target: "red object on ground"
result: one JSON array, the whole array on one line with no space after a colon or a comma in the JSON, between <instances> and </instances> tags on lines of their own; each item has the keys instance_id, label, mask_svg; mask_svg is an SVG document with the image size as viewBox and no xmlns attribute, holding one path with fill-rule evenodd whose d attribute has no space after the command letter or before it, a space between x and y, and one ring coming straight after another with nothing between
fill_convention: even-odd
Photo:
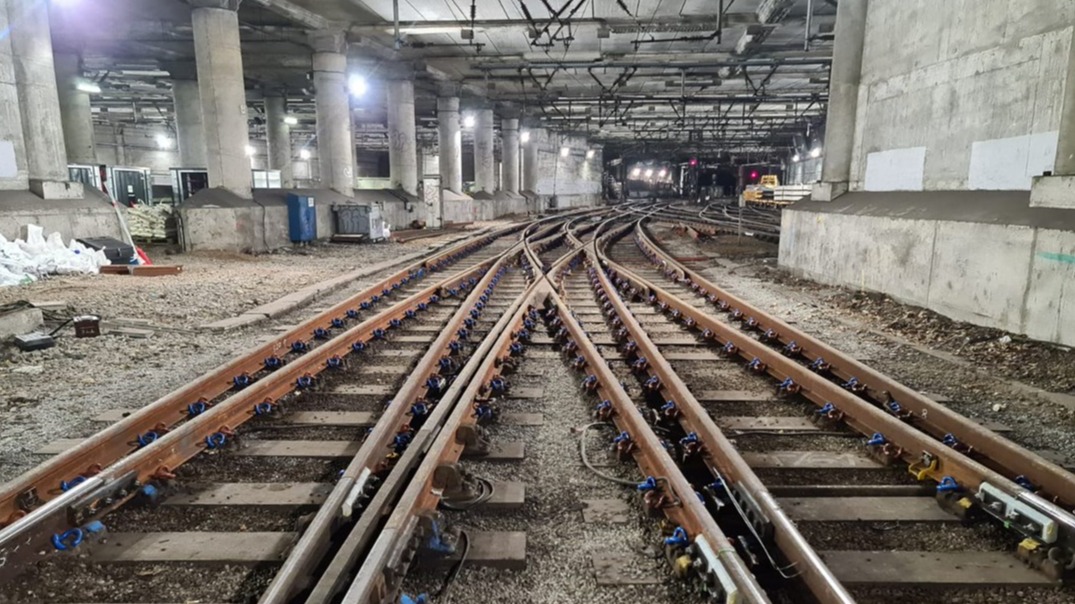
<instances>
[{"instance_id":1,"label":"red object on ground","mask_svg":"<svg viewBox=\"0 0 1075 604\"><path fill-rule=\"evenodd\" d=\"M141 247L135 247L136 253L140 261L140 264L145 265L151 265L153 264Z\"/></svg>"}]
</instances>

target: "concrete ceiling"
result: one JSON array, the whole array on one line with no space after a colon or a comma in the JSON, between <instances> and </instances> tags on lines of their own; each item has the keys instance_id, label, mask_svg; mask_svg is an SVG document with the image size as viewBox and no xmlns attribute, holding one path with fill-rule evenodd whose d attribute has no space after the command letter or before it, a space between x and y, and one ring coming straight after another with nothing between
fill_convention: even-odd
<instances>
[{"instance_id":1,"label":"concrete ceiling","mask_svg":"<svg viewBox=\"0 0 1075 604\"><path fill-rule=\"evenodd\" d=\"M501 112L518 112L527 121L589 136L613 152L666 151L689 154L783 151L819 132L826 105L836 0L398 0L400 36L394 36L393 0L242 0L239 15L244 62L255 132L260 109L259 91L286 90L291 112L301 118L296 135L313 134L313 116L308 30L328 28L348 31L352 69L366 75L372 86L366 98L356 102L356 119L373 147L383 135L384 95L378 77L399 61L415 70L420 130L435 125L434 95L447 83L459 85L466 105L493 101ZM53 36L56 52L77 52L83 57L84 75L100 83L103 92L92 99L97 118L104 122L168 127L173 115L168 70L193 63L193 44L189 5L179 0L80 0L53 7ZM807 9L811 8L809 44L806 36Z\"/></svg>"}]
</instances>

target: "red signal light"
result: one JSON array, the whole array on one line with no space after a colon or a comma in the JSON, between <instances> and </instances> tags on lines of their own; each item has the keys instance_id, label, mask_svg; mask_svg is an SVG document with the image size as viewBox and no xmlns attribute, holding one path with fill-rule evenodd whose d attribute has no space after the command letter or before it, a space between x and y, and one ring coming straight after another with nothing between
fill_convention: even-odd
<instances>
[{"instance_id":1,"label":"red signal light","mask_svg":"<svg viewBox=\"0 0 1075 604\"><path fill-rule=\"evenodd\" d=\"M692 168L693 167L697 166L698 162L696 158L692 158L689 160L689 164Z\"/></svg>"},{"instance_id":2,"label":"red signal light","mask_svg":"<svg viewBox=\"0 0 1075 604\"><path fill-rule=\"evenodd\" d=\"M759 177L759 173L757 171L753 171L750 173L750 177L753 181L753 179L757 179Z\"/></svg>"}]
</instances>

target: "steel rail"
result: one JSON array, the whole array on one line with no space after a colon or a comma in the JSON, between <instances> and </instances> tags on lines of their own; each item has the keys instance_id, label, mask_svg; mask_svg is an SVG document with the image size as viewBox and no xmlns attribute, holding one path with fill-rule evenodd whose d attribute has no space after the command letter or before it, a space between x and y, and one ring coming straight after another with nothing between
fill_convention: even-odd
<instances>
[{"instance_id":1,"label":"steel rail","mask_svg":"<svg viewBox=\"0 0 1075 604\"><path fill-rule=\"evenodd\" d=\"M495 262L476 285L420 360L380 417L310 523L260 599L263 604L290 602L314 577L316 568L328 553L333 532L348 524L371 526L380 509L377 505L366 505L366 501L374 495L372 476L385 483L409 472L408 465L392 462L389 455L397 435L407 432L412 420L407 418L413 405L429 396L428 378L437 375L435 369L440 359L451 354L451 344L465 338L465 323L473 309L480 315L494 288L511 261L518 257L518 242ZM353 508L361 508L361 513L354 519ZM429 404L435 410L443 403Z\"/></svg>"},{"instance_id":2,"label":"steel rail","mask_svg":"<svg viewBox=\"0 0 1075 604\"><path fill-rule=\"evenodd\" d=\"M609 261L609 268L615 273L613 278L650 295L650 302L694 321L694 329L701 330L732 356L739 356L758 372L769 375L779 382L778 390L785 394L798 393L822 409L828 409L836 413L842 422L864 435L875 435L865 444L869 452L886 463L902 460L908 464L910 472L920 480L931 479L940 485L955 481L954 493L1002 494L988 497L999 506L998 513L1013 528L1048 544L1063 543L1070 549L1075 520L1070 513L1035 495L1025 488L974 459L936 440L926 433L905 422L760 341L684 301L619 264ZM1047 521L1040 518L1042 512L1048 516Z\"/></svg>"},{"instance_id":3,"label":"steel rail","mask_svg":"<svg viewBox=\"0 0 1075 604\"><path fill-rule=\"evenodd\" d=\"M331 332L336 321L348 321L361 304L375 305L384 294L402 285L448 266L464 256L521 227L514 227L456 245L413 264L369 287L273 340L250 350L144 407L86 439L82 446L64 452L46 461L4 485L0 491L0 526L6 526L59 494L52 491L58 489L63 481L73 481L79 476L86 477L137 449L130 436L173 426L186 418L188 405L200 400L212 400L234 389L233 378L243 375L254 375L263 370L266 358L285 356L294 342L307 342L320 330Z\"/></svg>"},{"instance_id":4,"label":"steel rail","mask_svg":"<svg viewBox=\"0 0 1075 604\"><path fill-rule=\"evenodd\" d=\"M220 401L113 463L0 531L0 575L14 571L18 561L39 551L42 536L75 528L136 496L145 485L171 478L176 467L208 448L218 448L233 437L235 427L256 416L261 405L275 406L281 397L303 387L306 378L313 379L329 367L329 358L342 359L353 352L356 344L369 342L380 333L388 334L395 327L392 323L406 321L408 312L420 312L433 295L447 288L464 287L469 280L485 272L494 261L486 261L473 268L428 286L376 315L353 327L232 395ZM126 440L136 439L136 434L122 433L111 437Z\"/></svg>"},{"instance_id":5,"label":"steel rail","mask_svg":"<svg viewBox=\"0 0 1075 604\"><path fill-rule=\"evenodd\" d=\"M662 400L674 401L678 420L685 433L696 435L702 444L701 453L714 476L743 488L773 528L773 539L817 601L823 604L849 604L855 601L799 531L777 501L702 406L662 354L620 296L601 266L608 266L608 259L600 250L600 241L595 240L587 250L598 260L593 281L598 289L599 298L608 308L607 315L616 319L616 325L622 325L637 346L638 356L646 360L648 373L658 378L663 392L667 393Z\"/></svg>"},{"instance_id":6,"label":"steel rail","mask_svg":"<svg viewBox=\"0 0 1075 604\"><path fill-rule=\"evenodd\" d=\"M1024 476L1065 507L1075 506L1075 476L1055 464L993 432L895 380L876 371L862 363L762 310L684 266L653 243L639 224L636 228L640 246L676 272L677 277L688 280L685 285L695 284L711 296L718 307L725 305L733 311L738 308L746 322L754 318L758 330L786 347L792 344L799 349L794 355L811 363L820 358L830 366L829 372L846 382L855 379L867 389L863 392L878 404L886 406L898 401L899 407L912 413L914 425L937 438L950 434L986 458L985 465L1001 469L1009 479Z\"/></svg>"},{"instance_id":7,"label":"steel rail","mask_svg":"<svg viewBox=\"0 0 1075 604\"><path fill-rule=\"evenodd\" d=\"M710 574L714 585L723 585L730 602L769 603L769 598L757 582L726 536L709 513L668 452L663 446L583 328L570 311L570 307L557 292L549 292L548 299L561 324L569 332L566 342L573 342L577 347L577 352L586 359L587 380L594 384L592 392L599 401L608 402L612 408L611 420L626 438L626 449L644 474L656 478L663 487L668 504L659 509L669 520L685 530L689 539L697 548L696 558L707 558L700 566L705 574ZM726 577L732 585L725 585L714 577L726 572ZM700 552L712 553L715 559L710 559Z\"/></svg>"},{"instance_id":8,"label":"steel rail","mask_svg":"<svg viewBox=\"0 0 1075 604\"><path fill-rule=\"evenodd\" d=\"M431 417L419 432L424 450L424 456L399 501L389 516L341 601L345 603L381 604L393 597L405 572L410 557L407 551L420 529L418 525L419 518L435 512L443 494L443 486L436 484L434 475L438 468L458 462L465 450L465 441L457 437L461 430L477 426L477 419L472 410L479 397L489 393L493 379L502 376L512 343L523 343L520 335L529 314L547 295L547 285L542 281L537 281L515 299L484 341L482 350L468 361L469 375L453 384L453 401L437 408L438 418ZM321 603L336 595L328 590L318 590L306 603Z\"/></svg>"}]
</instances>

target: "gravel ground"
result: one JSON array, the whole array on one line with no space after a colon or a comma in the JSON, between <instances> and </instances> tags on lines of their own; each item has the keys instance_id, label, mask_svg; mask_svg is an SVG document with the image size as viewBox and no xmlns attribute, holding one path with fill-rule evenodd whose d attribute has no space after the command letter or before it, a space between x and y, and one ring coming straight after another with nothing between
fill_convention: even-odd
<instances>
[{"instance_id":1,"label":"gravel ground","mask_svg":"<svg viewBox=\"0 0 1075 604\"><path fill-rule=\"evenodd\" d=\"M1053 392L1066 393L1075 379L1075 354L1061 348L1012 335L1013 343L1004 346L998 342L1002 332L956 323L928 311L872 296L792 278L775 268L776 246L754 241L754 251L728 248L721 239L696 241L661 227L651 231L674 256L713 258L707 263L690 263L693 268L731 292L746 299L913 388L950 397L950 407L970 417L997 421L1013 429L1007 437L1028 448L1053 451L1075 461L1075 409L1062 406L1010 381L1018 378ZM768 250L770 256L762 259L757 251ZM892 341L892 336L920 347Z\"/></svg>"},{"instance_id":2,"label":"gravel ground","mask_svg":"<svg viewBox=\"0 0 1075 604\"><path fill-rule=\"evenodd\" d=\"M527 534L527 567L525 571L504 571L465 567L444 598L436 600L444 604L466 602L542 603L559 604L610 601L635 602L683 602L700 601L697 597L682 593L676 583L669 580L656 544L660 536L654 533L652 521L644 519L629 489L602 480L585 469L578 456L579 428L591 422L588 403L578 395L577 376L555 359L527 359L523 365L538 364L545 379L545 393L540 399L508 399L501 405L502 411L543 412L544 424L534 427L496 425L491 428L493 439L526 439L526 459L519 463L466 462L466 468L489 479L520 480L526 483L526 503L521 511L495 515L484 511L454 513L449 517L456 525L473 530L525 530ZM637 576L654 579L653 585L602 587L595 583L591 559L611 553L627 555ZM583 523L581 499L622 499L629 503L629 521L625 524ZM587 436L588 450L595 463L612 465L601 470L637 480L635 468L619 463L606 454L609 431L591 430ZM410 593L435 591L443 580L444 572L424 572L410 575L404 590Z\"/></svg>"},{"instance_id":3,"label":"gravel ground","mask_svg":"<svg viewBox=\"0 0 1075 604\"><path fill-rule=\"evenodd\" d=\"M299 288L346 272L442 245L460 235L453 234L404 244L366 245L321 245L262 256L202 253L152 256L163 264L183 264L181 275L147 278L111 276L60 276L27 286L0 288L0 305L22 300L62 300L69 306L64 315L91 313L110 319L125 317L145 320L162 328L147 338L112 335L77 340L65 330L52 349L25 353L9 345L0 345L0 481L11 480L43 459L31 452L58 438L89 436L102 426L88 420L110 409L142 407L256 345L259 340L310 314L300 308L286 316L232 332L211 332L194 329L197 325L235 315ZM362 280L313 303L313 307L342 299L399 267Z\"/></svg>"}]
</instances>

